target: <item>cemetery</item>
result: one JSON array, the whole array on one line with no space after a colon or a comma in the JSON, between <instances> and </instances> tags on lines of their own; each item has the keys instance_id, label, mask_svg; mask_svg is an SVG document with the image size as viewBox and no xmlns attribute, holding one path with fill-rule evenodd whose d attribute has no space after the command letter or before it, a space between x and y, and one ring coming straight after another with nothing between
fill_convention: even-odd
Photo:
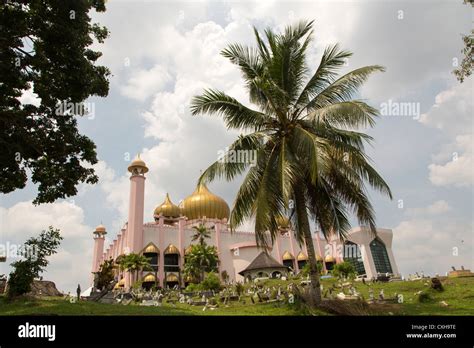
<instances>
[{"instance_id":1,"label":"cemetery","mask_svg":"<svg viewBox=\"0 0 474 348\"><path fill-rule=\"evenodd\" d=\"M100 298L88 297L81 297L78 301L75 296L32 296L8 302L0 295L0 312L5 315L53 314L66 315L389 315L471 315L474 307L474 277L428 277L395 281L357 281L332 277L326 277L320 281L323 298L321 308L312 309L304 304L308 280L302 276L290 276L279 279L259 279L253 282L241 283L232 282L220 285L218 290L194 291L171 289L145 290L139 286L126 292L121 289L107 291Z\"/></svg>"}]
</instances>

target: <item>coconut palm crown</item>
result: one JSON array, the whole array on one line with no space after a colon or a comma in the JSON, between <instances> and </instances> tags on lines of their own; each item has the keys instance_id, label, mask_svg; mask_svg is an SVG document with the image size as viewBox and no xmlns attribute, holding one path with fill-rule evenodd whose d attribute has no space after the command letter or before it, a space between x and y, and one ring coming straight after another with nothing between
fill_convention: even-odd
<instances>
[{"instance_id":1,"label":"coconut palm crown","mask_svg":"<svg viewBox=\"0 0 474 348\"><path fill-rule=\"evenodd\" d=\"M353 213L361 225L368 226L372 232L376 231L375 213L367 195L366 184L391 198L390 189L384 180L370 164L363 146L373 139L358 129L374 126L378 111L361 100L353 99L358 89L373 72L384 71L384 67L377 65L365 66L339 76L337 72L353 54L334 45L326 48L315 71L311 72L306 60L307 49L312 39L312 22L303 21L289 27L279 34L267 28L262 36L255 27L256 48L237 44L230 45L220 53L240 68L252 104L256 106L256 110L243 105L234 98L219 90L206 89L201 96L195 96L191 103L191 114L216 114L222 117L228 129L238 129L243 133L227 150L234 152L243 151L256 153L256 163L232 161L227 157L219 159L203 172L199 181L208 182L218 178L232 179L241 174L245 176L235 199L230 217L230 225L233 230L248 218L255 219L256 242L260 245L273 241L278 231L278 216L289 215L298 240L306 245L310 267L311 288L315 291L316 304L320 301L319 279L309 221L310 218L327 239L331 234L344 238L350 227L349 214Z\"/></svg>"}]
</instances>

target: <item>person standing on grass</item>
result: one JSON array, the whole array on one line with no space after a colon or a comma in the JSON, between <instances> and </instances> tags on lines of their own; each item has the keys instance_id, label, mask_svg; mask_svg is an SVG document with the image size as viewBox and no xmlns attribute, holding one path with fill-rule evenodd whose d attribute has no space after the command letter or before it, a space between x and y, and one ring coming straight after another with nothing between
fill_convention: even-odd
<instances>
[{"instance_id":1,"label":"person standing on grass","mask_svg":"<svg viewBox=\"0 0 474 348\"><path fill-rule=\"evenodd\" d=\"M77 301L78 301L80 300L81 288L79 283L78 286L76 290L77 296Z\"/></svg>"}]
</instances>

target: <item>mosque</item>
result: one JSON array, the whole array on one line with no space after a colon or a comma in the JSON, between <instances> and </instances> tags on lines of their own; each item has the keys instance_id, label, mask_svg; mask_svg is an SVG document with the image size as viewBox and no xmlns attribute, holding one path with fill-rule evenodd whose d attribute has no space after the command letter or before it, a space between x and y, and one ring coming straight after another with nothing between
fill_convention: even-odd
<instances>
[{"instance_id":1,"label":"mosque","mask_svg":"<svg viewBox=\"0 0 474 348\"><path fill-rule=\"evenodd\" d=\"M149 257L152 271L143 271L136 279L141 279L144 287L155 285L167 288L178 286L184 287L188 283L182 273L185 256L190 249L195 231L192 227L204 223L211 233L207 243L217 248L219 259L219 275L226 273L230 281L241 281L255 277L274 277L281 273L282 267L297 274L307 262L306 247L298 244L288 219L281 218L279 222L279 233L272 246L268 246L266 250L270 260L263 260L262 251L256 244L254 232L248 231L229 231L228 221L230 210L228 204L220 197L211 192L205 185L201 185L177 207L166 194L165 201L154 209L152 221L144 222L145 175L149 170L144 161L138 155L127 168L130 173L130 191L128 221L117 234L110 245L104 248L106 229L103 225L97 226L94 232L94 244L92 272L97 272L103 260L116 259L121 255L133 252ZM392 250L393 232L389 229L378 229L376 237L363 227L356 227L349 232L348 237L344 242L334 238L327 241L316 232L313 238L317 260L323 263L324 271L329 270L336 264L345 260L353 263L359 275L374 278L381 274L389 274L398 278L399 274ZM133 285L131 275L127 272L116 272L117 286L128 289ZM247 271L257 264L262 266L253 273Z\"/></svg>"}]
</instances>

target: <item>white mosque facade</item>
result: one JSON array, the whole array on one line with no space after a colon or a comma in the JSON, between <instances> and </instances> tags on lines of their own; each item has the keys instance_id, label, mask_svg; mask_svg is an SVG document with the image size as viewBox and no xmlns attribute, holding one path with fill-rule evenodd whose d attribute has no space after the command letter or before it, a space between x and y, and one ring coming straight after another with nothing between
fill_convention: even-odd
<instances>
[{"instance_id":1,"label":"white mosque facade","mask_svg":"<svg viewBox=\"0 0 474 348\"><path fill-rule=\"evenodd\" d=\"M214 194L204 185L198 186L192 194L183 200L179 207L173 204L167 194L165 201L154 210L152 221L144 222L145 174L149 171L145 163L137 156L128 167L130 174L130 192L128 221L117 234L110 245L104 246L106 230L104 226L99 225L94 232L94 244L92 272L97 272L104 260L117 259L120 255L132 252L149 257L152 271L144 271L137 277L145 284L153 284L163 287L185 286L187 282L182 273L186 253L193 242L192 237L195 233L193 227L203 223L211 231L207 243L216 247L219 258L219 275L226 273L231 281L244 281L240 274L262 251L256 244L254 232L248 231L230 231L227 221L229 214L229 207L223 199ZM363 227L357 227L350 231L346 241L341 241L335 238L327 241L315 232L313 242L318 261L322 262L325 272L335 264L346 260L352 262L360 275L364 274L370 279L382 274L399 275L392 248L392 231L388 229L378 229L376 237ZM280 224L280 231L272 246L267 247L267 251L272 257L295 273L299 272L306 262L307 258L305 246L299 244L289 223L283 219ZM132 276L126 272L118 272L116 276L119 286L129 289L132 285ZM263 272L259 275L271 277L276 275Z\"/></svg>"}]
</instances>

